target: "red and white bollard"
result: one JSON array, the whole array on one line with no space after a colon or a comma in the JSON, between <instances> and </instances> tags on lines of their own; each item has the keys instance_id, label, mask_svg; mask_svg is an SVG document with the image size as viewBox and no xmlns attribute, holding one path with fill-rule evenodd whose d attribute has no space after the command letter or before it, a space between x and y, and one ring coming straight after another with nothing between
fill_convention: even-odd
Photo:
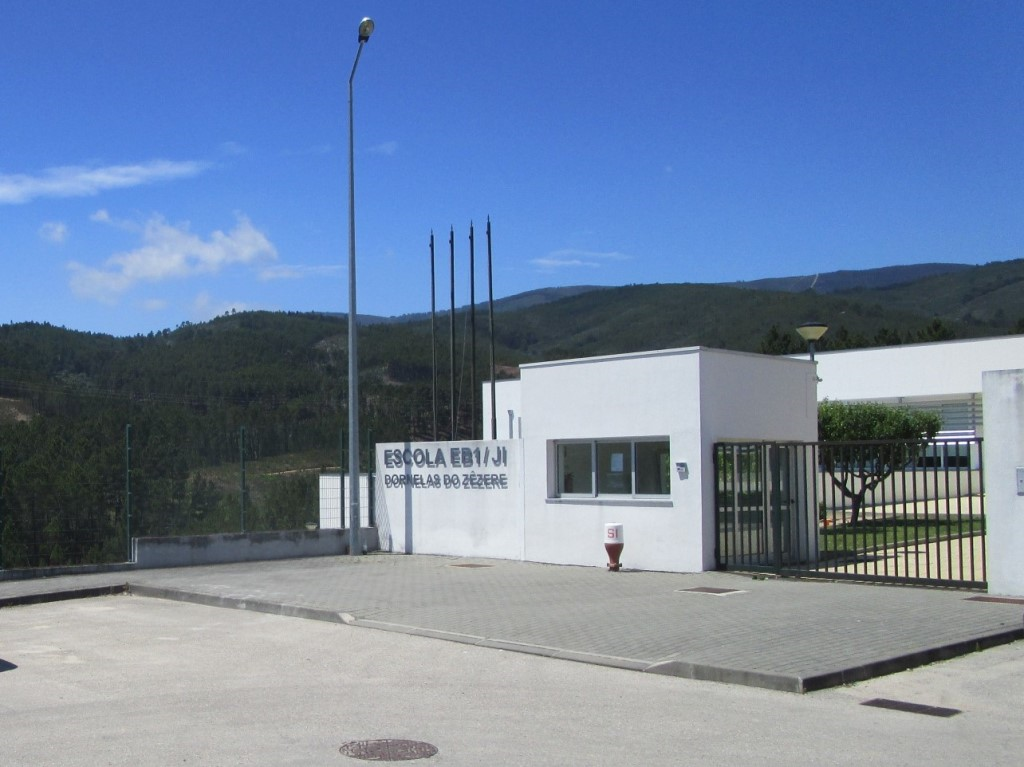
<instances>
[{"instance_id":1,"label":"red and white bollard","mask_svg":"<svg viewBox=\"0 0 1024 767\"><path fill-rule=\"evenodd\" d=\"M609 571L619 571L621 567L619 559L624 546L623 531L623 525L619 523L611 523L605 525L605 547L609 561L607 567Z\"/></svg>"}]
</instances>

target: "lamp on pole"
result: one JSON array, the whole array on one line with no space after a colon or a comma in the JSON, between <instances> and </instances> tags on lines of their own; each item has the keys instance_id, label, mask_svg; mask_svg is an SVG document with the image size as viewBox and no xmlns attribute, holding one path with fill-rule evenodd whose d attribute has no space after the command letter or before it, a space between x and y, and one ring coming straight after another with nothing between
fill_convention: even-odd
<instances>
[{"instance_id":1,"label":"lamp on pole","mask_svg":"<svg viewBox=\"0 0 1024 767\"><path fill-rule=\"evenodd\" d=\"M828 330L828 326L820 322L807 322L798 326L796 330L801 337L807 342L809 351L810 361L815 362L815 342L819 340Z\"/></svg>"},{"instance_id":2,"label":"lamp on pole","mask_svg":"<svg viewBox=\"0 0 1024 767\"><path fill-rule=\"evenodd\" d=\"M349 554L355 556L361 554L360 535L360 497L359 422L357 326L356 286L355 213L353 96L353 82L363 47L374 30L374 21L369 18L363 18L358 27L358 47L348 83L349 149L349 257L348 266L349 278L348 325L348 408L349 456Z\"/></svg>"}]
</instances>

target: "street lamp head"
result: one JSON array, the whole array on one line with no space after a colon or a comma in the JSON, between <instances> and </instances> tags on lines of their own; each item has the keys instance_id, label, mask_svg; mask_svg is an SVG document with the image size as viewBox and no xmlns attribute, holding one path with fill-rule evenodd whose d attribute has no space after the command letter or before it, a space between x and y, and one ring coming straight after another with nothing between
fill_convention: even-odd
<instances>
[{"instance_id":1,"label":"street lamp head","mask_svg":"<svg viewBox=\"0 0 1024 767\"><path fill-rule=\"evenodd\" d=\"M812 343L820 339L828 331L828 326L820 322L807 322L798 326L796 330L806 342Z\"/></svg>"},{"instance_id":2,"label":"street lamp head","mask_svg":"<svg viewBox=\"0 0 1024 767\"><path fill-rule=\"evenodd\" d=\"M370 37L374 30L374 22L370 17L365 17L360 21L358 32L359 35L358 40L359 43L365 43Z\"/></svg>"}]
</instances>

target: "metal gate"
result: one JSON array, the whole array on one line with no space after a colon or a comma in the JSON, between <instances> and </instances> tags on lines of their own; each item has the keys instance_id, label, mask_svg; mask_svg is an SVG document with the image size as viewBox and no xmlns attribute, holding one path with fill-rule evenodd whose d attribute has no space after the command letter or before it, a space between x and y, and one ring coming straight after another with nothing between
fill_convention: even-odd
<instances>
[{"instance_id":1,"label":"metal gate","mask_svg":"<svg viewBox=\"0 0 1024 767\"><path fill-rule=\"evenodd\" d=\"M716 561L719 569L772 572L789 575L985 589L985 522L981 440L973 437L925 442L723 443L715 444L716 494Z\"/></svg>"}]
</instances>

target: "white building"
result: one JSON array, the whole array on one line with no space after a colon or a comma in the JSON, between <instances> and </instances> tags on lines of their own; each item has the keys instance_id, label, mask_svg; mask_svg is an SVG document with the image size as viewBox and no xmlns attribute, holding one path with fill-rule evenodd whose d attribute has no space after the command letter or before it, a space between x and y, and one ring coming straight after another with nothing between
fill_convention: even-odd
<instances>
[{"instance_id":1,"label":"white building","mask_svg":"<svg viewBox=\"0 0 1024 767\"><path fill-rule=\"evenodd\" d=\"M688 348L523 365L520 380L503 382L495 388L501 442L378 446L378 522L382 548L393 551L500 557L552 563L596 565L602 563L604 525L623 523L629 567L670 571L701 571L715 567L714 485L713 444L720 441L780 440L813 441L817 429L814 367L806 360L694 348ZM490 413L490 388L485 385L483 413Z\"/></svg>"},{"instance_id":2,"label":"white building","mask_svg":"<svg viewBox=\"0 0 1024 767\"><path fill-rule=\"evenodd\" d=\"M994 338L967 340L818 353L818 398L836 401L876 401L938 412L942 418L944 432L969 432L983 437L982 398L982 378L985 371L1024 368L1024 335Z\"/></svg>"}]
</instances>

